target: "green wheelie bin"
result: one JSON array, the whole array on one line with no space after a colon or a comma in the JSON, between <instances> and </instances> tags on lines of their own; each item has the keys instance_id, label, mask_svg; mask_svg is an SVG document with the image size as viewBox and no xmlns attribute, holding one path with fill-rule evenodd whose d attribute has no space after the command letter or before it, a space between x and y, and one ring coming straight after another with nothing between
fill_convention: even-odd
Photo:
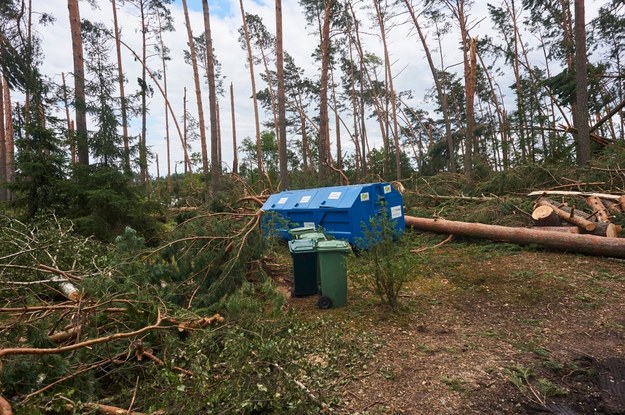
<instances>
[{"instance_id":1,"label":"green wheelie bin","mask_svg":"<svg viewBox=\"0 0 625 415\"><path fill-rule=\"evenodd\" d=\"M300 239L301 234L309 233L317 231L316 230L314 226L302 226L304 227L300 227L289 229L289 234L291 237L291 239Z\"/></svg>"},{"instance_id":2,"label":"green wheelie bin","mask_svg":"<svg viewBox=\"0 0 625 415\"><path fill-rule=\"evenodd\" d=\"M334 307L340 307L346 305L347 301L347 275L346 258L352 251L348 242L336 240L319 241L316 248L317 252L318 266L318 270L320 282L320 297L318 301L318 306L323 309Z\"/></svg>"},{"instance_id":3,"label":"green wheelie bin","mask_svg":"<svg viewBox=\"0 0 625 415\"><path fill-rule=\"evenodd\" d=\"M293 262L293 287L291 293L293 297L300 297L313 295L318 293L317 273L318 265L316 247L317 242L313 239L293 239L288 244Z\"/></svg>"}]
</instances>

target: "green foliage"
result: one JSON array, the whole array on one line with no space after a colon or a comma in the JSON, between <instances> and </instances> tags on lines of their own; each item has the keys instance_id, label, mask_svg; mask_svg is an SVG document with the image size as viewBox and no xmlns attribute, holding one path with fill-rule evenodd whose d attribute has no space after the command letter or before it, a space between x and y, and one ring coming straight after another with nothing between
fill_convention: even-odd
<instances>
[{"instance_id":1,"label":"green foliage","mask_svg":"<svg viewBox=\"0 0 625 415\"><path fill-rule=\"evenodd\" d=\"M259 285L243 284L241 288L219 302L215 307L221 310L229 324L193 335L185 343L171 350L172 361L196 373L195 377L182 379L165 370L159 371L150 383L150 389L160 392L146 398L154 408L173 407L181 414L212 413L267 414L312 414L321 412L321 403L330 403L338 397L330 386L338 372L357 365L375 350L371 338L364 336L355 344L350 330L342 324L338 327L322 318L309 321L289 312L281 311L285 300L275 289L269 280ZM315 398L311 398L304 387L311 391Z\"/></svg>"},{"instance_id":2,"label":"green foliage","mask_svg":"<svg viewBox=\"0 0 625 415\"><path fill-rule=\"evenodd\" d=\"M356 260L352 261L350 275L354 275L359 284L375 293L383 304L395 310L399 305L399 295L402 288L407 282L415 278L420 258L409 251L408 247L401 238L387 214L382 214L371 219L368 227L363 227L364 239L359 245L368 247Z\"/></svg>"},{"instance_id":3,"label":"green foliage","mask_svg":"<svg viewBox=\"0 0 625 415\"><path fill-rule=\"evenodd\" d=\"M65 194L66 205L59 212L75 221L78 232L88 235L93 235L102 240L112 241L115 235L121 233L127 225L135 229L149 242L158 236L161 230L161 225L156 217L161 211L160 205L155 202L146 200L141 194L139 189L131 185L130 179L119 170L109 167L94 168L88 171L77 166L72 178L62 182L59 186Z\"/></svg>"}]
</instances>

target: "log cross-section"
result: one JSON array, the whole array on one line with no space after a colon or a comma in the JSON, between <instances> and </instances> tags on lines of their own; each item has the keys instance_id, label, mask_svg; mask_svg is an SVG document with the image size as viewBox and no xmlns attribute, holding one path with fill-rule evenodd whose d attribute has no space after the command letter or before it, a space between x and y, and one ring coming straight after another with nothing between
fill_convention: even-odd
<instances>
[{"instance_id":1,"label":"log cross-section","mask_svg":"<svg viewBox=\"0 0 625 415\"><path fill-rule=\"evenodd\" d=\"M547 205L537 206L534 210L532 214L532 218L536 226L559 226L561 223L560 219L553 208Z\"/></svg>"},{"instance_id":2,"label":"log cross-section","mask_svg":"<svg viewBox=\"0 0 625 415\"><path fill-rule=\"evenodd\" d=\"M538 206L550 206L561 219L567 222L577 226L589 232L595 230L596 224L588 220L573 214L574 212L568 213L544 200L539 200L537 203Z\"/></svg>"}]
</instances>

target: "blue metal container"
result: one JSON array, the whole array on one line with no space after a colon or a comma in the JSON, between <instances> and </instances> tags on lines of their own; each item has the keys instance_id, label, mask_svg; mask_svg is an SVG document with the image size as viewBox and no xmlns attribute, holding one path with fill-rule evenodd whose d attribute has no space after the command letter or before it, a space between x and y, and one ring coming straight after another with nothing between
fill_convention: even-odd
<instances>
[{"instance_id":1,"label":"blue metal container","mask_svg":"<svg viewBox=\"0 0 625 415\"><path fill-rule=\"evenodd\" d=\"M353 245L364 248L363 244L365 227L369 227L371 218L381 214L385 210L399 234L405 228L402 195L389 183L372 183L368 184L284 191L270 196L262 207L264 212L262 225L263 231L266 235L273 235L288 240L290 239L289 229L304 226L315 226L320 228L327 234L337 239L346 240Z\"/></svg>"}]
</instances>

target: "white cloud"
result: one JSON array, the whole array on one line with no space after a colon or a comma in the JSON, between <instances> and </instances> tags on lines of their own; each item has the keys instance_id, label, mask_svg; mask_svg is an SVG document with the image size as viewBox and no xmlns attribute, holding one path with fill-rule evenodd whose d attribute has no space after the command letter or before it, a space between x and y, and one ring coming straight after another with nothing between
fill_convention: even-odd
<instances>
[{"instance_id":1,"label":"white cloud","mask_svg":"<svg viewBox=\"0 0 625 415\"><path fill-rule=\"evenodd\" d=\"M234 82L236 107L237 135L240 142L244 137L255 137L247 56L238 43L238 28L242 25L238 0L222 0L211 20L214 47L218 58L222 65L226 95L220 98L223 154L224 163L232 165L232 129L228 89L230 82ZM431 77L420 42L411 30L412 23L395 26L389 35L389 46L397 91L412 89L414 97L409 104L427 109L431 107L422 100L432 85ZM60 72L70 73L73 67L69 24L66 0L34 1L34 7L37 12L48 12L57 18L54 25L40 28L45 56L42 72L60 82ZM183 51L188 45L181 3L177 2L171 8L175 30L165 35L165 43L171 50L171 59L168 63L169 98L179 120L182 115L183 89L187 88L187 108L194 114L197 110L191 66L184 62ZM311 34L297 0L283 0L283 19L285 48L310 77L316 77L320 65L311 57L317 38ZM148 144L161 160L161 175L166 174L164 103L157 88L150 102L148 124ZM141 49L138 14L132 5L119 6L118 16L123 38L138 53ZM270 0L254 1L244 0L246 12L260 15L270 31L275 32L274 2ZM362 18L361 35L367 49L382 57L382 46L374 23L365 20L370 12L358 14ZM84 2L80 4L82 18L101 22L112 28L112 10L109 0L102 0L97 11ZM459 37L455 29L444 38L443 53L447 67L460 62ZM136 90L141 67L128 50L123 49L124 70L128 80L127 89L129 93ZM190 1L190 20L195 35L203 34L203 18L199 0ZM171 121L170 132L173 161L180 162L183 158L179 137ZM473 29L473 36L493 35L490 23L488 18ZM379 144L377 123L371 122L369 137L372 146ZM481 17L486 16L485 4L479 1L470 14ZM132 122L132 134L139 134L140 120L135 118ZM156 70L161 65L157 58L152 58L148 65ZM204 107L208 108L208 90L203 84ZM262 88L260 77L261 68L256 66L257 88ZM345 132L343 149L352 149ZM200 151L199 143L193 143L193 151ZM154 174L156 169L153 163L149 170ZM350 117L345 113L346 123L350 124ZM260 110L264 120L269 116ZM452 70L461 71L462 64ZM504 79L503 86L509 85ZM205 110L207 121L209 112Z\"/></svg>"}]
</instances>

